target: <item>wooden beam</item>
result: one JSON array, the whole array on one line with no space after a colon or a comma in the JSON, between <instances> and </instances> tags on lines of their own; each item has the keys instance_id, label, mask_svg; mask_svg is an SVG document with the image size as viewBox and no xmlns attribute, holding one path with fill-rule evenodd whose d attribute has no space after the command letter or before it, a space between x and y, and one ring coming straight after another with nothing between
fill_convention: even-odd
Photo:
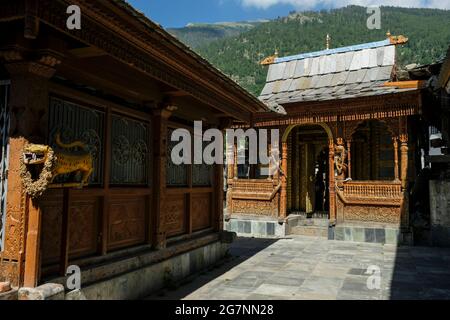
<instances>
[{"instance_id":1,"label":"wooden beam","mask_svg":"<svg viewBox=\"0 0 450 320\"><path fill-rule=\"evenodd\" d=\"M405 81L389 82L384 83L384 86L389 87L397 87L401 89L422 89L426 87L426 81L424 80L413 80L409 81Z\"/></svg>"},{"instance_id":2,"label":"wooden beam","mask_svg":"<svg viewBox=\"0 0 450 320\"><path fill-rule=\"evenodd\" d=\"M26 199L28 212L28 228L26 240L25 267L24 286L33 288L37 286L39 281L40 257L40 249L41 227L41 211L37 204L29 197L27 195Z\"/></svg>"},{"instance_id":3,"label":"wooden beam","mask_svg":"<svg viewBox=\"0 0 450 320\"><path fill-rule=\"evenodd\" d=\"M70 54L78 58L84 58L95 57L104 56L108 54L104 51L96 47L89 46L89 47L78 48L70 50L69 51Z\"/></svg>"}]
</instances>

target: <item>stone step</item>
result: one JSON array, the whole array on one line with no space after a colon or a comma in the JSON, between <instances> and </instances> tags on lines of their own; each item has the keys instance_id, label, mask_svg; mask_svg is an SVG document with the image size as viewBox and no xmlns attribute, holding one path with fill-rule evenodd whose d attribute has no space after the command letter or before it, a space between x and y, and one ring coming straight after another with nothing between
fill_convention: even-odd
<instances>
[{"instance_id":1,"label":"stone step","mask_svg":"<svg viewBox=\"0 0 450 320\"><path fill-rule=\"evenodd\" d=\"M328 228L329 224L329 220L327 219L300 219L298 220L297 221L297 226L311 226L324 227Z\"/></svg>"},{"instance_id":2,"label":"stone step","mask_svg":"<svg viewBox=\"0 0 450 320\"><path fill-rule=\"evenodd\" d=\"M296 226L291 228L290 234L292 235L309 236L314 237L327 238L328 240L328 227L314 226Z\"/></svg>"}]
</instances>

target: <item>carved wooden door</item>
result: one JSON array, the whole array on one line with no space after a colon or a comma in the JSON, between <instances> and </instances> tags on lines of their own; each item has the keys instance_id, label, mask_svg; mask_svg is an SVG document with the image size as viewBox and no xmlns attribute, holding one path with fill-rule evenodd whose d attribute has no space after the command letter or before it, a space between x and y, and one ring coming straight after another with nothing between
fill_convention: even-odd
<instances>
[{"instance_id":1,"label":"carved wooden door","mask_svg":"<svg viewBox=\"0 0 450 320\"><path fill-rule=\"evenodd\" d=\"M0 253L3 249L4 243L4 231L6 215L6 206L7 184L8 173L9 153L9 123L10 125L9 117L8 98L10 82L9 81L0 81L0 149L0 218Z\"/></svg>"}]
</instances>

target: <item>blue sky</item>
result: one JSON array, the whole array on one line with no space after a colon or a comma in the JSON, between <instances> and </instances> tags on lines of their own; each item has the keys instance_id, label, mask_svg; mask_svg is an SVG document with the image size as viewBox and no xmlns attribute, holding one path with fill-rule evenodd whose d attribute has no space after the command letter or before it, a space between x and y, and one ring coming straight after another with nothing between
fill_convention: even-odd
<instances>
[{"instance_id":1,"label":"blue sky","mask_svg":"<svg viewBox=\"0 0 450 320\"><path fill-rule=\"evenodd\" d=\"M201 22L205 23L237 21L275 18L278 16L285 16L289 11L295 8L289 4L280 4L267 8L259 8L252 6L243 6L239 0L128 0L128 2L141 11L149 18L165 27L181 27L192 22Z\"/></svg>"},{"instance_id":2,"label":"blue sky","mask_svg":"<svg viewBox=\"0 0 450 320\"><path fill-rule=\"evenodd\" d=\"M296 9L301 10L305 10L342 7L351 4L356 4L365 6L374 5L389 5L409 7L425 7L450 9L450 0L128 0L135 8L143 12L149 18L166 28L171 27L181 27L191 22L200 22L205 23L235 21L265 19L269 19L287 15L289 11Z\"/></svg>"}]
</instances>

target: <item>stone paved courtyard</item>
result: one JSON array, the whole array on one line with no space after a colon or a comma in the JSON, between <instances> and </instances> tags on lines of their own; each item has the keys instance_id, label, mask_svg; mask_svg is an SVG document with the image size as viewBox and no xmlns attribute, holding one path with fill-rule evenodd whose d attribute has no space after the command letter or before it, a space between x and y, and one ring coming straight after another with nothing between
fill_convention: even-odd
<instances>
[{"instance_id":1,"label":"stone paved courtyard","mask_svg":"<svg viewBox=\"0 0 450 320\"><path fill-rule=\"evenodd\" d=\"M198 275L175 289L161 292L149 299L225 300L266 300L275 299L312 300L395 299L450 299L450 249L417 247L399 247L391 245L366 244L332 241L306 237L292 237L283 240L238 239L231 247L229 259L221 265ZM364 274L369 266L378 266L381 270L381 290L369 290L367 286L368 275Z\"/></svg>"}]
</instances>

